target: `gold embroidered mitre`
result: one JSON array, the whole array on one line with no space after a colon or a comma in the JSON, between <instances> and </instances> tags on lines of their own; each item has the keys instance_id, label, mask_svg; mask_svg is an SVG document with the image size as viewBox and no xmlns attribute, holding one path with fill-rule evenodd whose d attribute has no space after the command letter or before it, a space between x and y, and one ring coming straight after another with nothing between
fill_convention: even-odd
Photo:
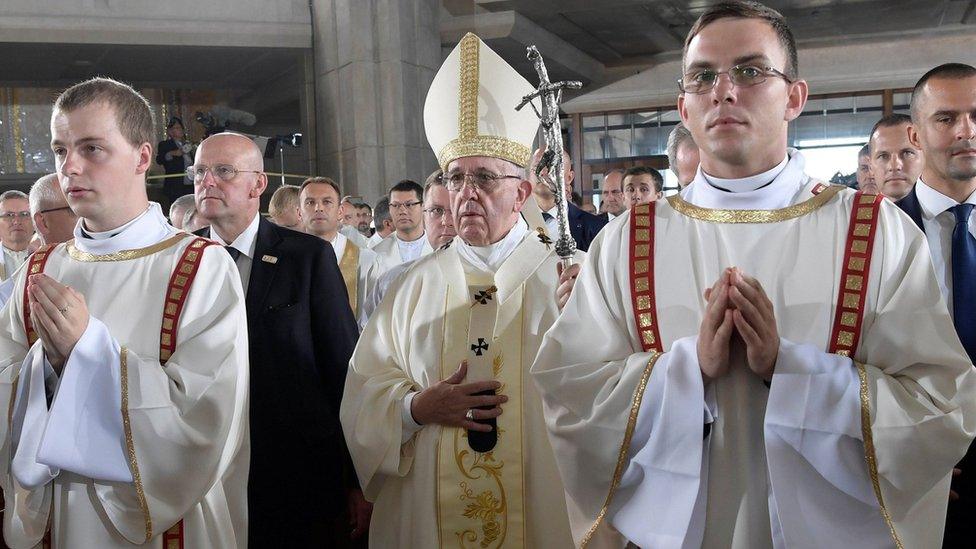
<instances>
[{"instance_id":1,"label":"gold embroidered mitre","mask_svg":"<svg viewBox=\"0 0 976 549\"><path fill-rule=\"evenodd\" d=\"M482 156L504 159L523 167L527 166L540 121L529 106L517 112L514 107L535 88L474 34L468 33L448 56L436 74L427 95L424 110L424 122L427 138L441 168L446 171L448 164L459 157Z\"/></svg>"}]
</instances>

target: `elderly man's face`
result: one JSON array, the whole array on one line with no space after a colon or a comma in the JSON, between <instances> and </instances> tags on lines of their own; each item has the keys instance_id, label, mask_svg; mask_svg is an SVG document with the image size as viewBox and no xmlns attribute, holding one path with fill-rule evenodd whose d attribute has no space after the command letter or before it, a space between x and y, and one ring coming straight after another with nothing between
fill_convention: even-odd
<instances>
[{"instance_id":1,"label":"elderly man's face","mask_svg":"<svg viewBox=\"0 0 976 549\"><path fill-rule=\"evenodd\" d=\"M463 187L450 193L451 207L458 235L468 244L474 246L486 246L502 239L514 225L521 209L532 191L532 184L522 178L519 168L513 164L504 160L486 157L464 157L453 161L448 165L444 180L448 181L458 174L489 174L494 177L501 176L518 176L516 177L499 177L487 189L477 189L471 177L465 178Z\"/></svg>"},{"instance_id":2,"label":"elderly man's face","mask_svg":"<svg viewBox=\"0 0 976 549\"><path fill-rule=\"evenodd\" d=\"M450 194L443 185L434 185L428 190L424 205L424 224L427 237L432 247L436 249L452 241L457 234L454 224L451 209Z\"/></svg>"},{"instance_id":3,"label":"elderly man's face","mask_svg":"<svg viewBox=\"0 0 976 549\"><path fill-rule=\"evenodd\" d=\"M9 198L0 203L0 240L4 245L10 249L19 251L25 249L34 233L33 223L30 214L28 200L20 198Z\"/></svg>"},{"instance_id":4,"label":"elderly man's face","mask_svg":"<svg viewBox=\"0 0 976 549\"><path fill-rule=\"evenodd\" d=\"M250 139L240 136L219 134L210 137L203 142L198 149L194 165L198 169L204 167L210 168L203 177L194 182L196 205L200 214L206 219L212 221L246 215L257 209L257 200L267 186L267 179L263 173L251 173L263 171L263 159L261 153ZM213 174L218 171L227 166L237 169L238 173L227 181Z\"/></svg>"}]
</instances>

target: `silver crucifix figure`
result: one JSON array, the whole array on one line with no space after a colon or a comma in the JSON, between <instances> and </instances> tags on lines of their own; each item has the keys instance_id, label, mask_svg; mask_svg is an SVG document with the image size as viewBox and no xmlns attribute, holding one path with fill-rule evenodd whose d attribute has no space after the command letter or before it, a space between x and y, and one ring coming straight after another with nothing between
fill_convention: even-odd
<instances>
[{"instance_id":1,"label":"silver crucifix figure","mask_svg":"<svg viewBox=\"0 0 976 549\"><path fill-rule=\"evenodd\" d=\"M527 47L527 58L533 62L540 81L538 88L532 93L524 97L515 110L520 110L527 104L531 105L539 119L544 132L547 150L535 168L537 179L550 187L554 195L557 211L558 237L555 244L555 248L564 269L572 264L572 259L577 249L577 245L571 234L568 219L568 206L563 184L565 172L563 164L563 145L561 127L559 120L559 106L563 88L578 89L582 87L581 81L563 81L554 83L550 82L544 60L535 45ZM536 97L540 98L542 107L540 112L532 101Z\"/></svg>"}]
</instances>

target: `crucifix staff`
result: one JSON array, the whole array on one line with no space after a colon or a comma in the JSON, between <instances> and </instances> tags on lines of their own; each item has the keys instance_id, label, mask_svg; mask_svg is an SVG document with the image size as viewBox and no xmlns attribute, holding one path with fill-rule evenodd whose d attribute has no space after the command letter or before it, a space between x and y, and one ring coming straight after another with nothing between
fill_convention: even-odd
<instances>
[{"instance_id":1,"label":"crucifix staff","mask_svg":"<svg viewBox=\"0 0 976 549\"><path fill-rule=\"evenodd\" d=\"M583 84L579 81L562 81L554 83L550 81L544 61L535 45L527 47L527 56L533 63L539 78L539 87L530 94L526 95L515 108L520 111L526 104L531 105L539 119L543 130L547 148L540 161L535 167L537 179L550 187L554 195L557 211L558 237L555 244L555 248L564 269L572 265L572 259L577 249L577 245L571 234L568 219L568 205L563 186L565 171L563 164L563 145L561 127L559 120L559 106L563 89L579 89ZM541 103L541 110L536 107L532 100L538 97Z\"/></svg>"}]
</instances>

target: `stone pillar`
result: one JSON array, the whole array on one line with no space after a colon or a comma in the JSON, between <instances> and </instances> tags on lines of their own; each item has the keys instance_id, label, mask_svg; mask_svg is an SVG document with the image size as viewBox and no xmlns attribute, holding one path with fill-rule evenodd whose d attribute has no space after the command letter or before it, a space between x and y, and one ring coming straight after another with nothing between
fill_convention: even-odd
<instances>
[{"instance_id":1,"label":"stone pillar","mask_svg":"<svg viewBox=\"0 0 976 549\"><path fill-rule=\"evenodd\" d=\"M423 105L427 91L441 61L441 51L438 27L440 2L436 0L313 0L313 27L317 174L335 177L346 194L362 195L372 204L398 180L408 178L420 182L436 167L436 160L428 145L423 128Z\"/></svg>"}]
</instances>

